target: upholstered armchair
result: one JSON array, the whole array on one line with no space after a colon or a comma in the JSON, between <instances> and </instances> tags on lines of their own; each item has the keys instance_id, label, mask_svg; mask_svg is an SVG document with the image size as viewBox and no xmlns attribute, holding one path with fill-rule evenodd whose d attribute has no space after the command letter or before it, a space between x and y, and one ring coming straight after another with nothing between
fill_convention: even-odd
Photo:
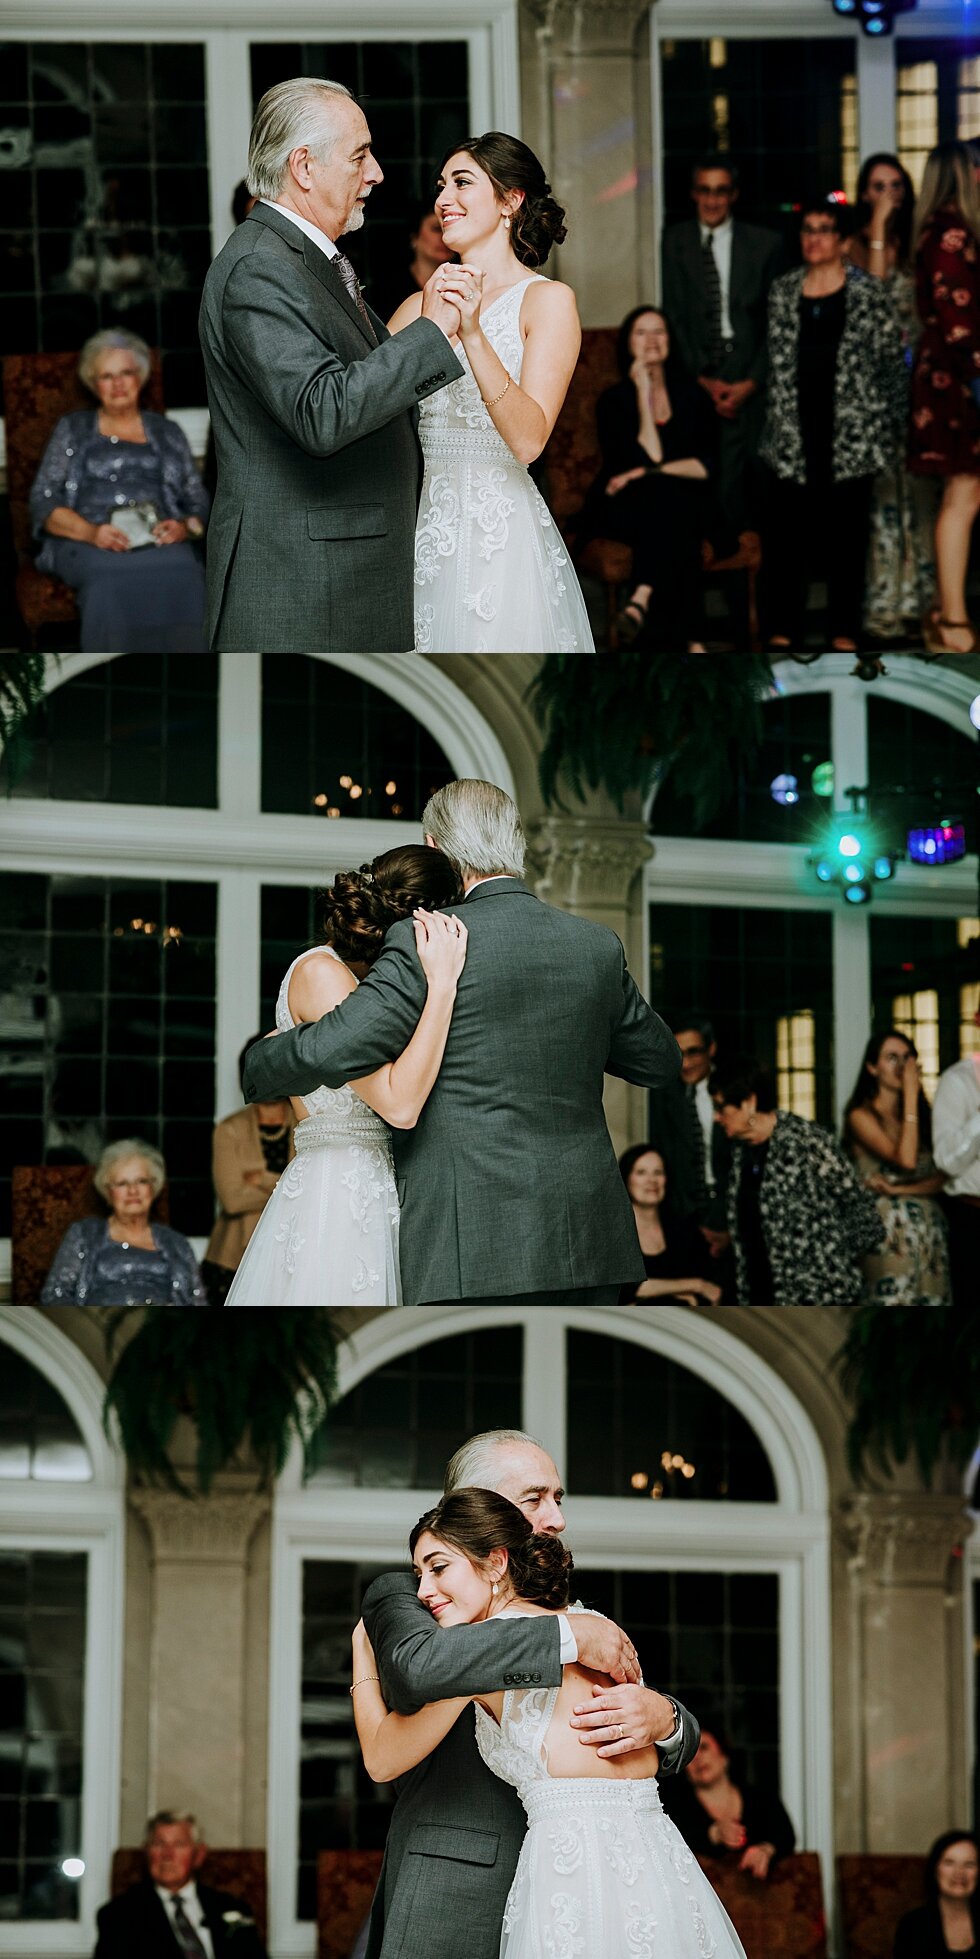
<instances>
[{"instance_id":1,"label":"upholstered armchair","mask_svg":"<svg viewBox=\"0 0 980 1959\"><path fill-rule=\"evenodd\" d=\"M892 1959L896 1931L901 1918L924 1903L923 1885L926 1860L925 1855L851 1854L838 1856L836 1860L843 1948L847 1959Z\"/></svg>"},{"instance_id":2,"label":"upholstered armchair","mask_svg":"<svg viewBox=\"0 0 980 1959\"><path fill-rule=\"evenodd\" d=\"M318 1959L349 1959L359 1932L368 1916L382 1866L383 1854L382 1850L324 1850L317 1857L317 1901Z\"/></svg>"},{"instance_id":3,"label":"upholstered armchair","mask_svg":"<svg viewBox=\"0 0 980 1959\"><path fill-rule=\"evenodd\" d=\"M710 1858L699 1861L731 1918L748 1955L765 1955L765 1959L827 1959L826 1927L819 1856L812 1852L797 1853L777 1860L763 1882L738 1870L736 1860Z\"/></svg>"}]
</instances>

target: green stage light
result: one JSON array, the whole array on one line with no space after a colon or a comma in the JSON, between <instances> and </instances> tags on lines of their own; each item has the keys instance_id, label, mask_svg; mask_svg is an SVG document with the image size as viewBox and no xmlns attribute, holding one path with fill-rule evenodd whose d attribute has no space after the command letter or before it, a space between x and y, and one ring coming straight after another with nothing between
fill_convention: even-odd
<instances>
[{"instance_id":1,"label":"green stage light","mask_svg":"<svg viewBox=\"0 0 980 1959\"><path fill-rule=\"evenodd\" d=\"M827 761L818 765L813 771L811 777L811 790L817 796L823 798L832 797L834 792L834 766L832 762Z\"/></svg>"},{"instance_id":2,"label":"green stage light","mask_svg":"<svg viewBox=\"0 0 980 1959\"><path fill-rule=\"evenodd\" d=\"M838 839L837 846L838 854L845 859L857 858L861 850L861 839L852 832L846 831Z\"/></svg>"}]
</instances>

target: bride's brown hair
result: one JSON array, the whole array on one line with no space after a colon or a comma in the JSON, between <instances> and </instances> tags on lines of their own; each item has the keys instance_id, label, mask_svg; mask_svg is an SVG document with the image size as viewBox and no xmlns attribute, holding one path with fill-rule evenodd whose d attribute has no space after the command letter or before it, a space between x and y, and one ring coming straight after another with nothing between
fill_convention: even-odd
<instances>
[{"instance_id":1,"label":"bride's brown hair","mask_svg":"<svg viewBox=\"0 0 980 1959\"><path fill-rule=\"evenodd\" d=\"M568 1604L572 1556L556 1535L536 1535L523 1512L509 1500L490 1490L471 1487L454 1491L418 1520L409 1540L413 1558L418 1541L426 1532L462 1553L476 1565L483 1564L494 1550L507 1549L509 1576L519 1599L559 1610Z\"/></svg>"},{"instance_id":2,"label":"bride's brown hair","mask_svg":"<svg viewBox=\"0 0 980 1959\"><path fill-rule=\"evenodd\" d=\"M323 938L345 961L370 964L379 956L388 928L420 906L431 910L458 902L462 894L457 872L440 850L424 845L404 845L388 851L358 869L338 873L330 887L319 894L318 907Z\"/></svg>"}]
</instances>

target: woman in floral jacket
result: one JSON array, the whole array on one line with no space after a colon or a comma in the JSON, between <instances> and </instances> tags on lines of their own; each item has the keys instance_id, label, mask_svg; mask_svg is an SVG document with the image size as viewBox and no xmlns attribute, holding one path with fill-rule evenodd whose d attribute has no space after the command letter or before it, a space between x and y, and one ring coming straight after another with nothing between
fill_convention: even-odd
<instances>
[{"instance_id":1,"label":"woman in floral jacket","mask_svg":"<svg viewBox=\"0 0 980 1959\"><path fill-rule=\"evenodd\" d=\"M768 637L773 649L798 647L802 640L808 575L821 576L828 588L828 640L835 650L855 651L860 639L874 476L893 463L903 443L907 405L907 373L898 324L881 284L845 261L841 206L822 199L805 205L800 216L804 265L774 281L769 298L767 413L760 453L769 473L768 515L763 529Z\"/></svg>"},{"instance_id":2,"label":"woman in floral jacket","mask_svg":"<svg viewBox=\"0 0 980 1959\"><path fill-rule=\"evenodd\" d=\"M749 1305L856 1305L862 1298L864 1256L877 1250L886 1233L873 1194L864 1187L836 1141L816 1123L776 1108L772 1080L754 1059L737 1057L716 1069L711 1085L717 1120L734 1146L728 1190L728 1223L734 1249L739 1303Z\"/></svg>"},{"instance_id":3,"label":"woman in floral jacket","mask_svg":"<svg viewBox=\"0 0 980 1959\"><path fill-rule=\"evenodd\" d=\"M923 324L913 377L909 467L915 474L943 478L943 495L935 533L939 613L922 621L930 652L976 652L979 640L966 611L966 579L972 529L980 506L980 290L980 190L976 180L977 158L970 144L948 141L933 151L927 161L915 217L917 301Z\"/></svg>"}]
</instances>

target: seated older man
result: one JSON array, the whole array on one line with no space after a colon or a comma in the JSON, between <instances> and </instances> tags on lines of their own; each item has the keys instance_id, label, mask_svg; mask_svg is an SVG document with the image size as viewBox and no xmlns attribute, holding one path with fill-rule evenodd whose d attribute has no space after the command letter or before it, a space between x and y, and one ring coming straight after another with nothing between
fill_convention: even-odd
<instances>
[{"instance_id":1,"label":"seated older man","mask_svg":"<svg viewBox=\"0 0 980 1959\"><path fill-rule=\"evenodd\" d=\"M98 1938L94 1959L175 1959L179 1953L187 1959L268 1959L248 1906L243 1900L198 1883L195 1875L208 1855L195 1817L184 1811L164 1810L149 1819L144 1844L147 1870L143 1881L106 1905L98 1912Z\"/></svg>"}]
</instances>

